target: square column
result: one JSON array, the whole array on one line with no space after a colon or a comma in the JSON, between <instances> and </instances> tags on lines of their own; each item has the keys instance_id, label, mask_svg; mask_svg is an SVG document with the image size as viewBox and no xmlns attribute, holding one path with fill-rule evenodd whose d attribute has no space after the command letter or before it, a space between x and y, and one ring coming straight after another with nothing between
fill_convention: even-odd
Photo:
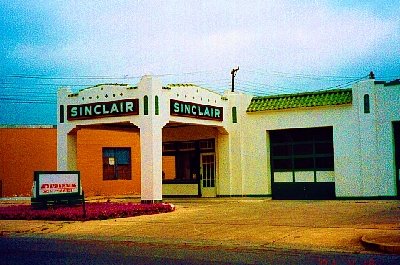
<instances>
[{"instance_id":1,"label":"square column","mask_svg":"<svg viewBox=\"0 0 400 265\"><path fill-rule=\"evenodd\" d=\"M143 128L141 128L140 134L141 156L141 203L153 203L162 202L162 127L156 126L152 124L150 126L146 126Z\"/></svg>"},{"instance_id":2,"label":"square column","mask_svg":"<svg viewBox=\"0 0 400 265\"><path fill-rule=\"evenodd\" d=\"M57 170L62 171L66 171L77 170L77 135L72 133L68 134L64 133L62 130L58 129L57 134Z\"/></svg>"}]
</instances>

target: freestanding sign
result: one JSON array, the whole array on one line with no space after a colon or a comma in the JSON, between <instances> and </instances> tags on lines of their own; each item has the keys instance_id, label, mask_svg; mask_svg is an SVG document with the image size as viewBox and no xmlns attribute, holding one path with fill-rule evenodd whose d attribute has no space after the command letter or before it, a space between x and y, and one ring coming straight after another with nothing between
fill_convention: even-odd
<instances>
[{"instance_id":1,"label":"freestanding sign","mask_svg":"<svg viewBox=\"0 0 400 265\"><path fill-rule=\"evenodd\" d=\"M84 202L84 197L83 192L81 187L80 176L80 171L34 171L34 179L32 191L32 195L31 202L32 206L42 206L44 207L48 204L79 204Z\"/></svg>"}]
</instances>

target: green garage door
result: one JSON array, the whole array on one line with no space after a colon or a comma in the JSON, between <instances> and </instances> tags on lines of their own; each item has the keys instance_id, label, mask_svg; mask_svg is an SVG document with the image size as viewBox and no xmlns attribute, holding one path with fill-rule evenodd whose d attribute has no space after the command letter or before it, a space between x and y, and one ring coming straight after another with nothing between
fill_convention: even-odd
<instances>
[{"instance_id":1,"label":"green garage door","mask_svg":"<svg viewBox=\"0 0 400 265\"><path fill-rule=\"evenodd\" d=\"M272 189L272 195L273 199L335 199L335 179L334 164L333 141L333 127L322 127L320 128L290 129L269 131L271 151Z\"/></svg>"}]
</instances>

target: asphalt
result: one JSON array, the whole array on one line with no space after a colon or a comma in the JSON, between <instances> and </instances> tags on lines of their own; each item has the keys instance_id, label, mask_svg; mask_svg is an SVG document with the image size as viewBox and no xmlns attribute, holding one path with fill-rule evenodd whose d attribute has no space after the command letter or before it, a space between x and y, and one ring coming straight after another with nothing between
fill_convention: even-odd
<instances>
[{"instance_id":1,"label":"asphalt","mask_svg":"<svg viewBox=\"0 0 400 265\"><path fill-rule=\"evenodd\" d=\"M212 199L194 198L192 199L164 199L164 201L174 204L176 208L175 212L135 217L82 222L6 220L0 220L0 235L12 237L19 236L81 240L99 240L126 241L147 244L162 244L234 248L265 249L281 249L359 253L373 253L382 252L400 255L400 200L379 200L289 201L276 201L269 198L218 198ZM140 198L122 196L109 198L103 197L90 197L87 201L128 201L139 202ZM19 203L29 203L29 200L9 199L0 200L0 204Z\"/></svg>"}]
</instances>

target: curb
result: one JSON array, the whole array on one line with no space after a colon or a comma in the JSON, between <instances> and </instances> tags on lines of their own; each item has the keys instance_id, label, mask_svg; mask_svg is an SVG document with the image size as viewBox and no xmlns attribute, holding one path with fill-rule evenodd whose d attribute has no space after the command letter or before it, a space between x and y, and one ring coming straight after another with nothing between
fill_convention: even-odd
<instances>
[{"instance_id":1,"label":"curb","mask_svg":"<svg viewBox=\"0 0 400 265\"><path fill-rule=\"evenodd\" d=\"M371 249L387 253L394 254L400 254L400 234L395 234L397 235L383 235L375 236L371 235L367 236L365 235L361 238L361 242L367 249Z\"/></svg>"}]
</instances>

